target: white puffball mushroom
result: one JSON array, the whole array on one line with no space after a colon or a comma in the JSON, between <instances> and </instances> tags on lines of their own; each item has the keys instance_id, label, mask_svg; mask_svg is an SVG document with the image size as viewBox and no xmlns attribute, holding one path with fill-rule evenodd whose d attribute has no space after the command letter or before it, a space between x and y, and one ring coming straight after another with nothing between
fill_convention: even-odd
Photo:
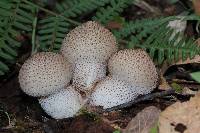
<instances>
[{"instance_id":1,"label":"white puffball mushroom","mask_svg":"<svg viewBox=\"0 0 200 133\"><path fill-rule=\"evenodd\" d=\"M137 86L139 88L138 93L143 95L144 94L150 93L153 89L157 87L158 83L158 74L155 66L153 62L149 56L144 50L140 49L127 49L125 50L121 50L116 53L109 59L108 66L109 71L112 76L120 79L123 81L125 81L131 85L133 86Z\"/></svg>"},{"instance_id":2,"label":"white puffball mushroom","mask_svg":"<svg viewBox=\"0 0 200 133\"><path fill-rule=\"evenodd\" d=\"M110 77L108 77L106 78L97 84L94 91L91 95L90 100L90 104L94 106L101 106L105 109L109 108L126 103L134 99L139 95L137 92L138 88L136 87L131 86L125 82L116 78Z\"/></svg>"},{"instance_id":3,"label":"white puffball mushroom","mask_svg":"<svg viewBox=\"0 0 200 133\"><path fill-rule=\"evenodd\" d=\"M27 60L25 62L22 66L19 72L19 81L21 88L26 94L37 97L42 96L46 96L55 92L59 90L69 83L72 77L71 66L70 64L62 55L50 52L40 52L38 53L37 53L32 56Z\"/></svg>"},{"instance_id":4,"label":"white puffball mushroom","mask_svg":"<svg viewBox=\"0 0 200 133\"><path fill-rule=\"evenodd\" d=\"M61 52L72 64L82 59L90 61L90 60L100 62L104 62L109 59L110 56L117 51L116 39L112 33L107 29L105 28L100 24L94 21L89 21L81 25L70 31L64 39L61 48Z\"/></svg>"},{"instance_id":5,"label":"white puffball mushroom","mask_svg":"<svg viewBox=\"0 0 200 133\"><path fill-rule=\"evenodd\" d=\"M75 89L70 86L66 88L61 90L60 91L45 98L38 99L41 106L45 111L45 112L53 118L58 119L60 119L72 117L77 113L82 106L83 105L83 101L80 94L74 90Z\"/></svg>"},{"instance_id":6,"label":"white puffball mushroom","mask_svg":"<svg viewBox=\"0 0 200 133\"><path fill-rule=\"evenodd\" d=\"M107 62L110 56L117 51L116 39L112 33L107 29L105 28L100 24L94 21L89 21L77 27L68 33L63 42L60 50L63 55L73 64L73 68L78 70L73 70L73 86L74 86L83 91L89 91L92 87L101 77L105 77L105 71L107 71L102 69L106 69L105 65L107 65ZM92 81L88 81L88 79L93 79ZM83 75L88 76L83 78ZM88 74L89 71L92 74ZM88 68L84 67L86 66L90 68ZM77 79L82 79L78 81ZM85 63L88 62L88 64ZM99 65L102 64L104 65ZM98 76L93 76L96 75ZM82 86L81 88L79 87Z\"/></svg>"},{"instance_id":7,"label":"white puffball mushroom","mask_svg":"<svg viewBox=\"0 0 200 133\"><path fill-rule=\"evenodd\" d=\"M101 80L106 77L106 65L102 63L90 62L85 61L81 61L76 63L75 64L73 71L74 69L73 86L75 86L77 88L83 90L81 91L86 91L92 89L89 87L91 87L97 82Z\"/></svg>"}]
</instances>

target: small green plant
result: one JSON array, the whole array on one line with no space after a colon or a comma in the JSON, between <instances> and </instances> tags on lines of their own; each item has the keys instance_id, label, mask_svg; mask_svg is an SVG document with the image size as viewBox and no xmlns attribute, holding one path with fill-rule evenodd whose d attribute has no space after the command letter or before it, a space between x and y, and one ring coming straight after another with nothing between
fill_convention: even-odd
<instances>
[{"instance_id":1,"label":"small green plant","mask_svg":"<svg viewBox=\"0 0 200 133\"><path fill-rule=\"evenodd\" d=\"M176 93L181 93L183 89L183 87L182 87L176 83L172 83L171 85L173 89L174 89Z\"/></svg>"},{"instance_id":2,"label":"small green plant","mask_svg":"<svg viewBox=\"0 0 200 133\"><path fill-rule=\"evenodd\" d=\"M158 133L158 123L156 123L155 126L154 126L150 129L150 133Z\"/></svg>"},{"instance_id":3,"label":"small green plant","mask_svg":"<svg viewBox=\"0 0 200 133\"><path fill-rule=\"evenodd\" d=\"M96 113L92 112L87 111L89 110L83 109L82 110L81 109L79 113L82 115L86 116L88 118L93 120L97 122L100 121L101 117L100 119L100 115L99 117Z\"/></svg>"},{"instance_id":4,"label":"small green plant","mask_svg":"<svg viewBox=\"0 0 200 133\"><path fill-rule=\"evenodd\" d=\"M116 130L112 133L122 133L118 130Z\"/></svg>"}]
</instances>

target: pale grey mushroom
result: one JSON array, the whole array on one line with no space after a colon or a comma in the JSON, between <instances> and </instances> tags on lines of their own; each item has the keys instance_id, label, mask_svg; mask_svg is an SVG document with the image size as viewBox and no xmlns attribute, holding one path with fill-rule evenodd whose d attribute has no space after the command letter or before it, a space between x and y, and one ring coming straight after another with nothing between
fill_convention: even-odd
<instances>
[{"instance_id":1,"label":"pale grey mushroom","mask_svg":"<svg viewBox=\"0 0 200 133\"><path fill-rule=\"evenodd\" d=\"M139 88L138 93L142 94L146 94L151 92L153 89L157 87L158 83L158 74L155 66L153 62L149 56L144 50L140 49L127 49L125 50L121 50L114 54L110 59L108 64L108 68L111 75L129 83L131 85L140 87L140 90Z\"/></svg>"},{"instance_id":2,"label":"pale grey mushroom","mask_svg":"<svg viewBox=\"0 0 200 133\"><path fill-rule=\"evenodd\" d=\"M114 54L109 60L108 66L109 68L110 76L105 79L99 82L92 93L90 99L90 104L96 106L103 106L104 109L111 108L115 106L123 104L129 102L133 100L139 95L144 95L150 93L153 89L157 87L158 81L158 76L155 65L154 65L152 61L146 52L140 49L135 50L131 49L133 50L122 50Z\"/></svg>"},{"instance_id":3,"label":"pale grey mushroom","mask_svg":"<svg viewBox=\"0 0 200 133\"><path fill-rule=\"evenodd\" d=\"M73 65L73 86L83 91L89 91L96 82L100 80L106 76L106 70L107 61L111 55L117 51L116 39L115 38L111 32L98 23L93 21L89 21L77 27L68 33L63 42L61 48L61 52Z\"/></svg>"},{"instance_id":4,"label":"pale grey mushroom","mask_svg":"<svg viewBox=\"0 0 200 133\"><path fill-rule=\"evenodd\" d=\"M55 92L59 90L69 83L72 77L71 66L70 64L62 55L50 52L39 52L41 53L37 53L32 56L27 60L25 62L22 66L19 72L19 81L21 88L25 93L29 95L38 97L41 96L46 96Z\"/></svg>"},{"instance_id":5,"label":"pale grey mushroom","mask_svg":"<svg viewBox=\"0 0 200 133\"><path fill-rule=\"evenodd\" d=\"M137 91L138 91L139 88L136 86L131 86L127 83L117 78L111 77L113 76L109 76L97 84L94 91L91 95L89 99L90 99L90 104L94 106L101 106L105 109L109 108L126 103L132 100L133 100L139 95Z\"/></svg>"},{"instance_id":6,"label":"pale grey mushroom","mask_svg":"<svg viewBox=\"0 0 200 133\"><path fill-rule=\"evenodd\" d=\"M83 105L83 101L84 101L79 93L71 86L68 87L57 92L56 93L49 96L48 97L39 99L39 102L41 106L45 111L45 112L53 118L57 119L61 119L65 118L72 117L78 112Z\"/></svg>"}]
</instances>

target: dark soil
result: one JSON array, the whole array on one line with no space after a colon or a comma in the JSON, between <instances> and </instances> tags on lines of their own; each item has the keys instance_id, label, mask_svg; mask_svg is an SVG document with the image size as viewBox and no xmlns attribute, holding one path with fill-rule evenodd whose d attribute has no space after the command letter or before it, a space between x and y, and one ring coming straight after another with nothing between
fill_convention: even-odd
<instances>
[{"instance_id":1,"label":"dark soil","mask_svg":"<svg viewBox=\"0 0 200 133\"><path fill-rule=\"evenodd\" d=\"M3 83L0 88L0 110L1 108L0 117L0 128L1 126L0 132L3 133L44 133L111 133L115 130L111 125L116 125L122 128L125 128L129 121L139 112L144 108L153 105L163 110L169 105L170 105L174 102L168 100L170 99L155 99L151 101L142 102L132 106L133 107L123 109L118 111L107 112L94 116L87 113L76 117L67 119L59 120L55 120L51 118L43 111L38 103L37 99L26 95L20 89L18 81L16 76L11 79ZM14 123L14 125L10 127L7 127L9 123L8 122L8 118L5 113L6 112L8 113L12 123ZM112 122L112 124L105 121L103 118L105 118Z\"/></svg>"}]
</instances>

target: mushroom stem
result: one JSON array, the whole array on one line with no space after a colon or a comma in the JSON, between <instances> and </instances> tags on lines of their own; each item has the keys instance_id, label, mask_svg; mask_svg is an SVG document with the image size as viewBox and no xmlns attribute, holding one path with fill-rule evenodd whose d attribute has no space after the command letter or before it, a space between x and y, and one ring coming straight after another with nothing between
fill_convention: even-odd
<instances>
[{"instance_id":1,"label":"mushroom stem","mask_svg":"<svg viewBox=\"0 0 200 133\"><path fill-rule=\"evenodd\" d=\"M82 91L89 91L94 86L97 81L101 80L106 77L106 63L91 62L79 61L74 65L74 72L73 81L72 85L76 88Z\"/></svg>"}]
</instances>

